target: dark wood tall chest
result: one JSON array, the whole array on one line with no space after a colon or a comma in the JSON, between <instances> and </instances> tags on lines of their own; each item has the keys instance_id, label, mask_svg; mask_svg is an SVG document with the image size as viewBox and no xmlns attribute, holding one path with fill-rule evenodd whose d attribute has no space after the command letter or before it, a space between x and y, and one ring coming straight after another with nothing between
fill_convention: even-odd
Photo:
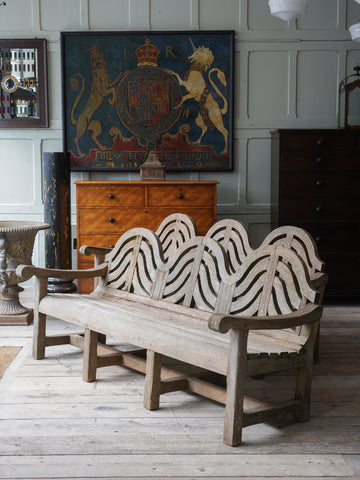
<instances>
[{"instance_id":1,"label":"dark wood tall chest","mask_svg":"<svg viewBox=\"0 0 360 480\"><path fill-rule=\"evenodd\" d=\"M360 131L345 129L282 129L272 132L272 205L271 214L272 228L282 225L295 225L303 228L310 232L316 241L321 259L326 263L326 270L329 276L326 292L327 297L341 298L352 297L360 299Z\"/></svg>"}]
</instances>

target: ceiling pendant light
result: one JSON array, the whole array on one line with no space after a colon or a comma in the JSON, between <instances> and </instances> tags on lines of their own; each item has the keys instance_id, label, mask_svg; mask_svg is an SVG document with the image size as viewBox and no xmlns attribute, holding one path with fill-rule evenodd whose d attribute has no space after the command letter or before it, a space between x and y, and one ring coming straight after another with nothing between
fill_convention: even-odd
<instances>
[{"instance_id":1,"label":"ceiling pendant light","mask_svg":"<svg viewBox=\"0 0 360 480\"><path fill-rule=\"evenodd\" d=\"M269 0L269 4L271 15L278 17L285 21L289 22L300 15L304 15L309 0Z\"/></svg>"},{"instance_id":2,"label":"ceiling pendant light","mask_svg":"<svg viewBox=\"0 0 360 480\"><path fill-rule=\"evenodd\" d=\"M349 31L351 35L352 40L358 42L360 42L360 23L355 23L357 24L354 24L349 27ZM360 4L360 0L355 0L356 2Z\"/></svg>"},{"instance_id":3,"label":"ceiling pendant light","mask_svg":"<svg viewBox=\"0 0 360 480\"><path fill-rule=\"evenodd\" d=\"M351 36L352 40L358 42L360 42L360 23L358 23L350 26L349 29Z\"/></svg>"}]
</instances>

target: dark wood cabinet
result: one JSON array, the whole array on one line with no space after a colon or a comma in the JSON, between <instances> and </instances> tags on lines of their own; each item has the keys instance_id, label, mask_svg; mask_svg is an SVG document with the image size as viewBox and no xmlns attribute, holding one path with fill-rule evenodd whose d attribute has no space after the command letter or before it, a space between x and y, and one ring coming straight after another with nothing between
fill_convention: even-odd
<instances>
[{"instance_id":1,"label":"dark wood cabinet","mask_svg":"<svg viewBox=\"0 0 360 480\"><path fill-rule=\"evenodd\" d=\"M347 129L323 129L309 130L280 129L272 132L271 146L272 150L272 207L271 214L272 228L282 225L295 225L303 228L310 232L316 241L321 258L325 263L329 279L326 291L326 297L356 297L360 300L360 131Z\"/></svg>"}]
</instances>

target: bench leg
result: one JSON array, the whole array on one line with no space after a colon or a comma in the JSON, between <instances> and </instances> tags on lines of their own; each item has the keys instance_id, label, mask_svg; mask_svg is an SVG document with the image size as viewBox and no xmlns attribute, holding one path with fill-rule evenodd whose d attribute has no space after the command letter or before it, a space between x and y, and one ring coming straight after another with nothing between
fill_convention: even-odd
<instances>
[{"instance_id":1,"label":"bench leg","mask_svg":"<svg viewBox=\"0 0 360 480\"><path fill-rule=\"evenodd\" d=\"M228 365L226 399L223 440L227 444L231 446L235 446L241 443L242 436L243 414L243 408L244 394L246 375L247 347L247 343L248 331L242 331L230 330L230 347Z\"/></svg>"},{"instance_id":2,"label":"bench leg","mask_svg":"<svg viewBox=\"0 0 360 480\"><path fill-rule=\"evenodd\" d=\"M298 367L296 377L296 383L295 398L301 402L301 406L300 410L296 416L296 420L302 422L308 421L310 417L311 394L312 374L312 370L313 358L308 357L304 365L300 367Z\"/></svg>"},{"instance_id":3,"label":"bench leg","mask_svg":"<svg viewBox=\"0 0 360 480\"><path fill-rule=\"evenodd\" d=\"M147 353L146 368L146 372L144 394L144 407L149 410L155 410L159 408L160 397L161 381L161 377L162 355L152 351L148 349Z\"/></svg>"},{"instance_id":4,"label":"bench leg","mask_svg":"<svg viewBox=\"0 0 360 480\"><path fill-rule=\"evenodd\" d=\"M319 362L320 350L320 326L319 324L315 341L314 350L314 356L313 363L316 364Z\"/></svg>"},{"instance_id":5,"label":"bench leg","mask_svg":"<svg viewBox=\"0 0 360 480\"><path fill-rule=\"evenodd\" d=\"M35 277L35 294L36 302L34 310L34 316L33 339L33 358L38 360L45 358L46 334L46 315L39 312L39 304L42 298L47 295L47 278L39 278Z\"/></svg>"},{"instance_id":6,"label":"bench leg","mask_svg":"<svg viewBox=\"0 0 360 480\"><path fill-rule=\"evenodd\" d=\"M83 361L83 371L82 376L83 380L87 382L91 382L96 380L97 360L98 333L87 328L85 328L84 342Z\"/></svg>"},{"instance_id":7,"label":"bench leg","mask_svg":"<svg viewBox=\"0 0 360 480\"><path fill-rule=\"evenodd\" d=\"M45 358L45 349L46 327L46 315L35 311L34 317L33 336L33 349L32 354L34 359L39 360Z\"/></svg>"}]
</instances>

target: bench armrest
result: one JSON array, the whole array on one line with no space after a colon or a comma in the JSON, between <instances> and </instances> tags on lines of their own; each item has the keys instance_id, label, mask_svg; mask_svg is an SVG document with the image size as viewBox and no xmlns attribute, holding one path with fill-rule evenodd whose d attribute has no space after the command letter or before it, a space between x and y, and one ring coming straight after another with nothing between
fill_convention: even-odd
<instances>
[{"instance_id":1,"label":"bench armrest","mask_svg":"<svg viewBox=\"0 0 360 480\"><path fill-rule=\"evenodd\" d=\"M317 272L310 278L311 282L316 289L325 288L328 279L328 275L326 273L322 272Z\"/></svg>"},{"instance_id":2,"label":"bench armrest","mask_svg":"<svg viewBox=\"0 0 360 480\"><path fill-rule=\"evenodd\" d=\"M41 268L29 265L19 265L16 269L16 273L19 277L27 280L33 276L40 278L57 278L74 280L75 279L93 278L96 277L103 276L107 273L108 264L103 264L99 266L94 268L79 270L54 269L46 268Z\"/></svg>"},{"instance_id":3,"label":"bench armrest","mask_svg":"<svg viewBox=\"0 0 360 480\"><path fill-rule=\"evenodd\" d=\"M299 310L288 314L260 316L241 316L217 314L212 314L208 321L209 328L220 333L227 333L230 329L245 330L268 330L292 328L299 326L316 322L321 318L322 310L322 306L310 303Z\"/></svg>"},{"instance_id":4,"label":"bench armrest","mask_svg":"<svg viewBox=\"0 0 360 480\"><path fill-rule=\"evenodd\" d=\"M104 256L112 250L112 248L104 247L100 247L84 245L80 247L79 251L81 255L89 256L93 254L96 255L102 255Z\"/></svg>"},{"instance_id":5,"label":"bench armrest","mask_svg":"<svg viewBox=\"0 0 360 480\"><path fill-rule=\"evenodd\" d=\"M106 254L110 252L113 248L102 247L90 246L84 245L80 247L79 251L81 255L85 255L87 256L94 255L94 265L95 267L100 265L100 264L104 263Z\"/></svg>"}]
</instances>

